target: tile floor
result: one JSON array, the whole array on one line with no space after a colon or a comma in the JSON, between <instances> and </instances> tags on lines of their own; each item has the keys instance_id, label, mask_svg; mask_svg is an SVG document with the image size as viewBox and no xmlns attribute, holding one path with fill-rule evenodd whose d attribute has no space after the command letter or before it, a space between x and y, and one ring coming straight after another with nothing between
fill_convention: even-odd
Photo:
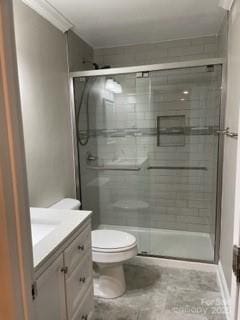
<instances>
[{"instance_id":1,"label":"tile floor","mask_svg":"<svg viewBox=\"0 0 240 320\"><path fill-rule=\"evenodd\" d=\"M156 259L135 257L125 267L125 271L127 286L127 291L125 295L119 298L111 300L99 299L95 299L95 309L94 320L225 320L224 309L215 273L175 268L171 268L161 267Z\"/></svg>"}]
</instances>

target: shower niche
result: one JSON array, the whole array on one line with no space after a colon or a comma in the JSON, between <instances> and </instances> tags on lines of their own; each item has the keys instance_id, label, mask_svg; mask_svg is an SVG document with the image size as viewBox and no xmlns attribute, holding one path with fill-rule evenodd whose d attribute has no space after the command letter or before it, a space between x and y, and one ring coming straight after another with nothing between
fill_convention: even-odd
<instances>
[{"instance_id":1,"label":"shower niche","mask_svg":"<svg viewBox=\"0 0 240 320\"><path fill-rule=\"evenodd\" d=\"M169 116L165 115L167 116L157 116L157 146L162 146L166 147L173 146L184 146L185 144L185 130L186 122L185 115L177 115Z\"/></svg>"}]
</instances>

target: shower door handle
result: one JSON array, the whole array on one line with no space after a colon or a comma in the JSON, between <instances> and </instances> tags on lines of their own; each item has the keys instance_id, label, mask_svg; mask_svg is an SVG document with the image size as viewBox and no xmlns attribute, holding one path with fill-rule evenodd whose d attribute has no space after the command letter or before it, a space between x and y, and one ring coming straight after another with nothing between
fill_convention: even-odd
<instances>
[{"instance_id":1,"label":"shower door handle","mask_svg":"<svg viewBox=\"0 0 240 320\"><path fill-rule=\"evenodd\" d=\"M227 129L221 130L217 130L216 133L220 135L224 135L228 133L229 131L229 127L225 128Z\"/></svg>"},{"instance_id":2,"label":"shower door handle","mask_svg":"<svg viewBox=\"0 0 240 320\"><path fill-rule=\"evenodd\" d=\"M160 118L158 115L156 120L157 126L156 124L157 128L157 147L161 146L160 145Z\"/></svg>"},{"instance_id":3,"label":"shower door handle","mask_svg":"<svg viewBox=\"0 0 240 320\"><path fill-rule=\"evenodd\" d=\"M230 128L229 127L225 128L227 129L221 130L216 131L217 134L222 135L226 135L228 137L236 138L238 137L238 133L237 133L230 131Z\"/></svg>"}]
</instances>

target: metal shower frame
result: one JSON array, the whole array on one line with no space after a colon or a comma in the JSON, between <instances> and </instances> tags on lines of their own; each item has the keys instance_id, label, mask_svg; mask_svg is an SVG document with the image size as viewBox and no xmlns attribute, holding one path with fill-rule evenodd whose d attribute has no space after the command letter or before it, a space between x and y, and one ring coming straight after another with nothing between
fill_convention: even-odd
<instances>
[{"instance_id":1,"label":"metal shower frame","mask_svg":"<svg viewBox=\"0 0 240 320\"><path fill-rule=\"evenodd\" d=\"M192 68L211 65L222 65L222 79L224 74L223 70L226 63L226 60L222 58L211 58L209 59L205 59L189 61L178 62L158 64L114 68L93 70L70 72L69 75L70 101L71 124L72 128L72 144L74 152L73 153L73 162L75 174L76 198L81 199L81 188L80 183L81 175L80 171L77 138L76 117L75 113L74 92L74 84L73 82L74 78L85 77L95 77L106 76L135 73L140 72L145 72L180 69L187 68ZM223 154L224 146L224 139L223 135L219 135L218 145L217 180L216 216L215 231L214 256L214 261L206 261L194 259L185 259L173 257L159 256L153 256L162 258L206 263L218 264L219 260L220 239L221 231L221 209L222 187ZM220 113L220 126L219 131L224 130L225 114L225 102L224 90L222 90Z\"/></svg>"}]
</instances>

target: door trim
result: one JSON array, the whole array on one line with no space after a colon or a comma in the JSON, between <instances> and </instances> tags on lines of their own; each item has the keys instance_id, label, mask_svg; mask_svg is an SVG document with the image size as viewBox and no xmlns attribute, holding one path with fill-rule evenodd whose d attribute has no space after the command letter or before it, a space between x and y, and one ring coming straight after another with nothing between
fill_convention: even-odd
<instances>
[{"instance_id":1,"label":"door trim","mask_svg":"<svg viewBox=\"0 0 240 320\"><path fill-rule=\"evenodd\" d=\"M0 261L1 289L4 293L0 300L0 318L11 320L34 320L34 312L31 293L31 289L33 278L33 265L31 232L29 208L26 169L20 99L18 80L14 30L12 0L2 0L0 3L0 79L0 126L1 130L0 141Z\"/></svg>"}]
</instances>

